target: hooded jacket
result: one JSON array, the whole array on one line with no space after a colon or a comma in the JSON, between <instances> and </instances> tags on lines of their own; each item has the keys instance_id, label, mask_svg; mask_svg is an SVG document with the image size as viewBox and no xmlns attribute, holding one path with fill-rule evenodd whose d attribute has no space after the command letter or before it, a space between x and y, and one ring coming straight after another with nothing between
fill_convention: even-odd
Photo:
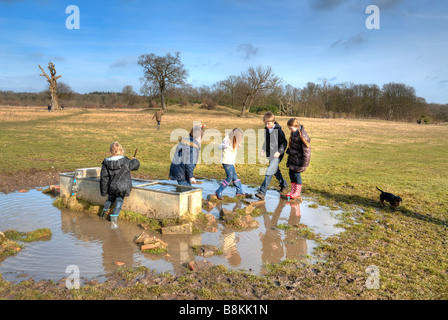
<instances>
[{"instance_id":1,"label":"hooded jacket","mask_svg":"<svg viewBox=\"0 0 448 320\"><path fill-rule=\"evenodd\" d=\"M199 142L191 136L187 138L180 138L175 150L171 164L169 174L169 180L190 180L193 176L193 172L195 168L199 158L200 146Z\"/></svg>"},{"instance_id":2,"label":"hooded jacket","mask_svg":"<svg viewBox=\"0 0 448 320\"><path fill-rule=\"evenodd\" d=\"M277 150L280 154L279 159L280 162L283 158L284 154L287 147L287 141L284 133L280 125L276 121L273 128L270 134L269 129L265 128L265 139L264 143L262 147L265 152L267 158L272 158Z\"/></svg>"},{"instance_id":3,"label":"hooded jacket","mask_svg":"<svg viewBox=\"0 0 448 320\"><path fill-rule=\"evenodd\" d=\"M102 196L111 195L124 197L125 196L129 196L132 188L131 176L130 171L138 170L140 163L136 158L131 160L124 156L120 155L106 158L103 161L100 176L100 190Z\"/></svg>"},{"instance_id":4,"label":"hooded jacket","mask_svg":"<svg viewBox=\"0 0 448 320\"><path fill-rule=\"evenodd\" d=\"M297 132L292 134L290 140L290 144L286 152L288 155L286 166L291 170L295 172L304 172L309 165L311 154L311 147L307 147L303 142L299 134L299 130L304 140L309 144L310 143L310 139L302 124Z\"/></svg>"}]
</instances>

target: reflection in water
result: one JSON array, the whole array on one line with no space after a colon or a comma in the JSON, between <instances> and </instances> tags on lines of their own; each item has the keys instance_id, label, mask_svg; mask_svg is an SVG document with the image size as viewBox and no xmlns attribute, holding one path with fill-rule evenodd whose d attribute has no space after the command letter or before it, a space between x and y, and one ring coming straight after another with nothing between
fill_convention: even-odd
<instances>
[{"instance_id":1,"label":"reflection in water","mask_svg":"<svg viewBox=\"0 0 448 320\"><path fill-rule=\"evenodd\" d=\"M280 198L277 207L271 215L265 213L263 216L264 225L266 230L265 234L260 233L260 236L262 244L262 261L265 263L274 263L279 262L285 259L300 259L303 255L307 253L307 240L297 235L297 231L293 229L289 229L285 231L279 230L277 227L281 215L285 210L289 210L288 226L295 226L299 224L301 216L300 208L300 204L290 204L285 200Z\"/></svg>"},{"instance_id":2,"label":"reflection in water","mask_svg":"<svg viewBox=\"0 0 448 320\"><path fill-rule=\"evenodd\" d=\"M59 280L69 275L65 273L67 265L77 265L83 278L90 279L103 277L118 269L117 262L124 263L126 267L134 267L145 266L157 272L166 272L179 273L187 262L203 258L195 255L192 249L193 245L209 244L217 247L224 253L206 259L215 264L221 264L231 268L250 270L256 273L262 272L263 263L275 263L287 259L299 259L315 246L314 241L304 239L298 235L297 230L279 230L276 225L286 222L291 226L301 223L311 227L325 237L337 233L340 229L333 227L337 220L328 208L309 208L306 200L300 204L294 205L280 198L276 191L269 190L266 196L266 203L259 207L263 214L255 218L260 223L260 227L250 230L239 230L219 223L217 232L208 232L198 235L163 235L149 230L145 232L168 243L167 254L157 254L142 253L133 240L144 230L134 223L118 220L118 229L111 229L111 222L87 213L55 208L52 204L54 198L36 190L25 193L0 194L0 206L2 210L0 217L0 231L11 229L22 231L30 231L40 228L50 228L52 232L51 240L43 242L27 243L19 254L9 257L0 263L0 272L5 280L18 282L24 280L28 275L36 280L47 279ZM208 212L218 218L222 208L234 211L246 206L240 201L235 203L219 204ZM213 194L218 185L217 181L204 181L198 187L203 188L203 199L209 194ZM246 192L256 193L249 187L245 187ZM235 194L230 186L226 192Z\"/></svg>"}]
</instances>

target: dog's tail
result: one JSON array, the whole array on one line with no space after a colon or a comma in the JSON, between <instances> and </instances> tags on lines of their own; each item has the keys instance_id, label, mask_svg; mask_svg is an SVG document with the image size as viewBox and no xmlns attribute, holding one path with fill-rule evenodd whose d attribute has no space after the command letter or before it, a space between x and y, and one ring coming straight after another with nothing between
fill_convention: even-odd
<instances>
[{"instance_id":1,"label":"dog's tail","mask_svg":"<svg viewBox=\"0 0 448 320\"><path fill-rule=\"evenodd\" d=\"M377 187L375 188L381 192L385 192L383 191Z\"/></svg>"}]
</instances>

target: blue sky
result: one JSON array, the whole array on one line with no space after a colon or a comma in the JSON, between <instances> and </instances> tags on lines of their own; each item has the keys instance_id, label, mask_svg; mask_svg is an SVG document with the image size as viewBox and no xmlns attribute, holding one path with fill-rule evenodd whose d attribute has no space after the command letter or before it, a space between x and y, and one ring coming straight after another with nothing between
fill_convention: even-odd
<instances>
[{"instance_id":1,"label":"blue sky","mask_svg":"<svg viewBox=\"0 0 448 320\"><path fill-rule=\"evenodd\" d=\"M101 0L79 1L49 0L0 0L0 90L26 91L31 92L44 90L46 80L40 76L39 64L44 68L50 59L55 63L60 79L77 92L106 91L120 91L125 85L131 85L138 93L143 70L137 63L139 55L148 53L163 54L179 51L183 62L189 73L188 82L194 86L211 85L231 75L238 75L253 65L271 66L275 74L291 85L302 88L309 82L321 83L325 79L332 84L351 82L358 84L376 84L380 86L390 82L404 83L414 87L418 96L425 98L427 102L448 103L448 0L409 1L399 0L281 0L271 1L237 0L180 1L168 0ZM80 29L66 29L66 19L71 15L65 12L68 5L76 5L80 12ZM370 14L365 13L368 5L377 5L380 11L379 29L367 29L365 23Z\"/></svg>"}]
</instances>

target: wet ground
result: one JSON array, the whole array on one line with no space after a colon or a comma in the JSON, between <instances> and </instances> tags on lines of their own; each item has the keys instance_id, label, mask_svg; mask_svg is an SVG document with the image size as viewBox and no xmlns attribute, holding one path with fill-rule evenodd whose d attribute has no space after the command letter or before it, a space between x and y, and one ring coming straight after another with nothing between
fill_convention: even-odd
<instances>
[{"instance_id":1,"label":"wet ground","mask_svg":"<svg viewBox=\"0 0 448 320\"><path fill-rule=\"evenodd\" d=\"M255 218L260 224L259 228L248 230L238 230L219 224L217 232L206 232L199 235L164 235L153 233L168 244L168 253L160 255L143 254L133 241L143 230L134 223L119 220L119 227L112 230L110 222L92 214L56 208L52 204L55 198L36 189L25 192L0 193L0 231L11 229L26 232L41 228L50 228L52 232L51 240L26 243L22 251L0 262L0 272L5 280L17 282L30 278L37 280L59 280L71 274L71 270L66 268L73 265L78 267L82 278L103 281L121 265L132 267L144 266L158 272L178 273L186 262L205 259L215 264L224 265L229 268L246 270L258 275L262 272L264 263L280 262L286 259L300 259L307 255L313 259L313 250L317 244L312 240L304 239L295 229L283 230L276 226L304 224L324 238L342 231L335 226L339 212L325 207L317 206L309 207L315 203L306 197L299 206L291 206L286 200L280 199L278 191L268 190L265 204L258 206L264 214ZM222 250L223 254L205 258L199 256L194 253L192 246L202 244L214 245ZM202 188L204 199L218 187L218 181L205 180L196 186ZM218 218L221 208L233 210L246 206L241 201L217 206L209 212ZM233 196L236 191L232 186L225 190L224 195ZM245 192L254 194L256 189L245 186Z\"/></svg>"}]
</instances>

